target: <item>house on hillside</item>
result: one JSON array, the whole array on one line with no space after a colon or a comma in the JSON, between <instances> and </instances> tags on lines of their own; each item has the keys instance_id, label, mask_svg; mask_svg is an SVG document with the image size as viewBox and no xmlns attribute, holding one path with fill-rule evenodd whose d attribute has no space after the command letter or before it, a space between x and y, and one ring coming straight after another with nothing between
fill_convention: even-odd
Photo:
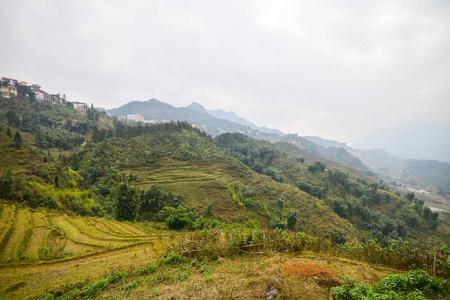
<instances>
[{"instance_id":1,"label":"house on hillside","mask_svg":"<svg viewBox=\"0 0 450 300\"><path fill-rule=\"evenodd\" d=\"M87 110L88 106L86 103L78 102L72 102L74 108L78 110L83 111Z\"/></svg>"},{"instance_id":2,"label":"house on hillside","mask_svg":"<svg viewBox=\"0 0 450 300\"><path fill-rule=\"evenodd\" d=\"M12 95L17 96L17 88L14 86L2 86L0 89L1 94L8 97L12 94Z\"/></svg>"},{"instance_id":3,"label":"house on hillside","mask_svg":"<svg viewBox=\"0 0 450 300\"><path fill-rule=\"evenodd\" d=\"M144 116L143 116L139 114L128 114L127 117L127 121L142 122L144 122Z\"/></svg>"},{"instance_id":4,"label":"house on hillside","mask_svg":"<svg viewBox=\"0 0 450 300\"><path fill-rule=\"evenodd\" d=\"M2 85L6 85L4 84L3 83L4 82L5 82L10 86L16 86L14 85L18 84L18 80L16 79L14 79L6 77L2 77L1 80L2 80L2 84Z\"/></svg>"},{"instance_id":5,"label":"house on hillside","mask_svg":"<svg viewBox=\"0 0 450 300\"><path fill-rule=\"evenodd\" d=\"M1 77L1 82L2 80L0 90L1 94L8 97L12 94L12 95L17 96L17 89L16 85L18 82L18 80L10 78L5 77Z\"/></svg>"},{"instance_id":6,"label":"house on hillside","mask_svg":"<svg viewBox=\"0 0 450 300\"><path fill-rule=\"evenodd\" d=\"M67 104L67 102L64 97L62 97L58 94L48 94L47 92L40 90L34 90L35 96L37 101L43 102L49 104L54 104L63 105Z\"/></svg>"}]
</instances>

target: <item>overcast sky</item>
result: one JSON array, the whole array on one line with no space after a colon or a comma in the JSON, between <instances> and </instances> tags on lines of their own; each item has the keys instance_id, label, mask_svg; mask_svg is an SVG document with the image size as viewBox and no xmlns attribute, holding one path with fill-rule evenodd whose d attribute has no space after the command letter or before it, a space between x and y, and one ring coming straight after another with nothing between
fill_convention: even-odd
<instances>
[{"instance_id":1,"label":"overcast sky","mask_svg":"<svg viewBox=\"0 0 450 300\"><path fill-rule=\"evenodd\" d=\"M240 116L259 125L302 135L314 135L350 143L378 128L385 128L410 122L433 120L450 120L450 1L359 1L181 1L43 0L13 0L0 3L0 75L39 84L46 92L66 94L69 100L91 103L98 107L113 108L134 100L148 100L153 97L177 107L186 106L195 101L210 109L232 110Z\"/></svg>"}]
</instances>

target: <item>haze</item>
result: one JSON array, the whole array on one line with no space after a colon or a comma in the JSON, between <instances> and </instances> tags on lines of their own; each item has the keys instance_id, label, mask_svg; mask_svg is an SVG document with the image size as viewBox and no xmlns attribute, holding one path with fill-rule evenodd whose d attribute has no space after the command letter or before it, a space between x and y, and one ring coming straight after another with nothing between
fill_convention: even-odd
<instances>
[{"instance_id":1,"label":"haze","mask_svg":"<svg viewBox=\"0 0 450 300\"><path fill-rule=\"evenodd\" d=\"M178 107L197 101L209 109L231 110L255 124L302 135L314 135L350 143L377 129L403 124L450 119L450 1L444 1L299 1L190 1L16 1L3 1L0 11L0 75L40 84L46 92L66 94L69 100L91 103L98 107L114 108L133 100L147 100L153 97Z\"/></svg>"}]
</instances>

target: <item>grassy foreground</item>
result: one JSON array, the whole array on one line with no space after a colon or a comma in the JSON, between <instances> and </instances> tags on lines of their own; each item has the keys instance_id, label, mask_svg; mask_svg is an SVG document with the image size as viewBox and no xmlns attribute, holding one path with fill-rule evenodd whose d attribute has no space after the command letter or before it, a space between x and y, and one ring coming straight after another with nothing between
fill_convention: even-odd
<instances>
[{"instance_id":1,"label":"grassy foreground","mask_svg":"<svg viewBox=\"0 0 450 300\"><path fill-rule=\"evenodd\" d=\"M341 279L347 275L365 283L371 284L388 275L397 272L393 270L380 268L340 259L334 259L328 263L326 258L321 257L304 255L300 256L276 253L261 256L256 254L229 258L225 258L213 261L203 260L193 260L184 264L169 264L158 267L152 274L141 276L126 276L99 293L95 298L102 299L246 299L264 299L267 292L276 288L279 292L278 299L327 299L330 287L336 285Z\"/></svg>"}]
</instances>

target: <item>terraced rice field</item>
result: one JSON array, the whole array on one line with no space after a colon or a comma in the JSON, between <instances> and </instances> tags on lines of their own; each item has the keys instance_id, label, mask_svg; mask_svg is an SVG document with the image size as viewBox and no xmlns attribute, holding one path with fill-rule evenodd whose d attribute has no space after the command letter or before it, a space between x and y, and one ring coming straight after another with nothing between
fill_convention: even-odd
<instances>
[{"instance_id":1,"label":"terraced rice field","mask_svg":"<svg viewBox=\"0 0 450 300\"><path fill-rule=\"evenodd\" d=\"M145 184L154 182L163 183L161 184L167 183L189 181L205 181L212 180L223 177L224 174L216 164L199 166L183 162L177 162L170 165L165 165L164 168L160 168L152 169L150 173L146 168L145 170L135 169L131 170L135 173L138 173L138 178L140 179L140 183Z\"/></svg>"},{"instance_id":2,"label":"terraced rice field","mask_svg":"<svg viewBox=\"0 0 450 300\"><path fill-rule=\"evenodd\" d=\"M168 239L169 233L162 231L156 231L149 227L145 227L130 223L94 218L74 216L68 216L63 214L51 213L44 210L33 210L29 208L23 208L12 205L1 204L0 227L0 264L18 263L22 264L59 259L75 259L83 256L105 252L116 249L120 249L143 244L155 251L161 251L159 245L156 250L153 245L163 239Z\"/></svg>"}]
</instances>

